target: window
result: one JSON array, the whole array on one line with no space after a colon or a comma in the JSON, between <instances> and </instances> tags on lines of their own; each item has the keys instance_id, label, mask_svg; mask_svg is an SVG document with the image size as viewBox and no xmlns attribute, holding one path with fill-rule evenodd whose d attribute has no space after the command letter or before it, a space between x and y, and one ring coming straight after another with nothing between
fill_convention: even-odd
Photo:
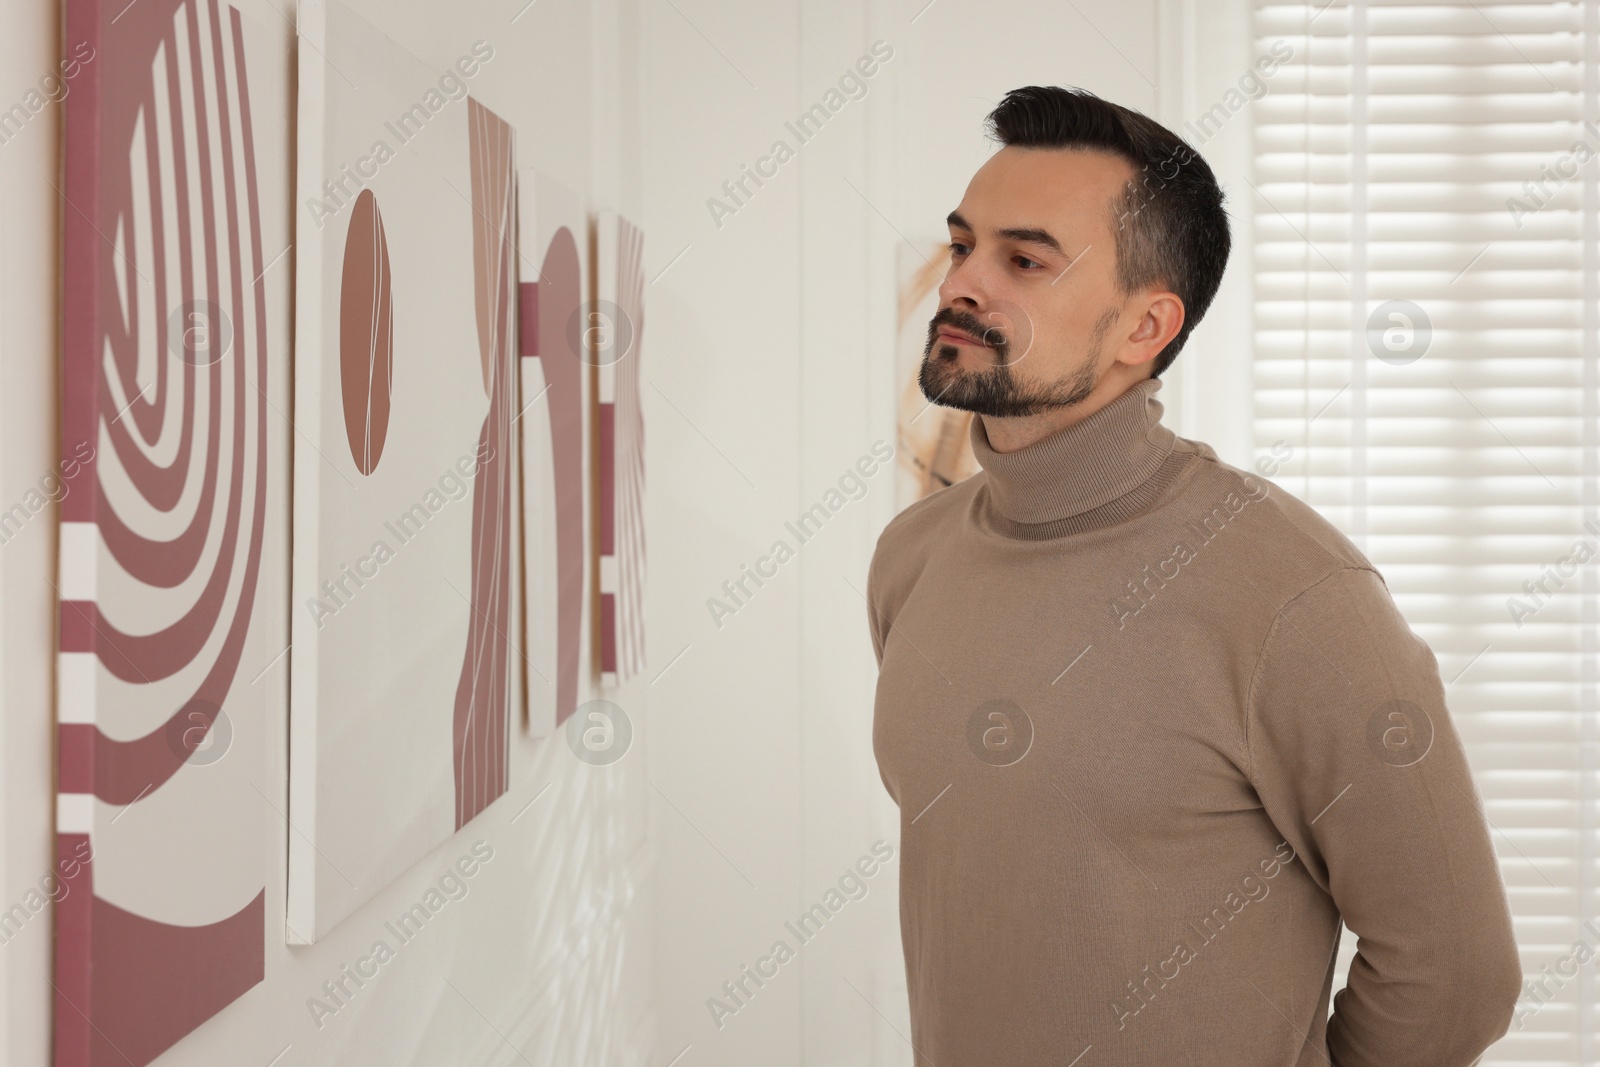
<instances>
[{"instance_id":1,"label":"window","mask_svg":"<svg viewBox=\"0 0 1600 1067\"><path fill-rule=\"evenodd\" d=\"M1255 237L1255 444L1293 451L1275 480L1338 524L1379 567L1406 618L1437 652L1453 717L1473 764L1501 862L1528 981L1511 1032L1484 1057L1484 1065L1593 1063L1600 1059L1600 904L1597 900L1597 610L1600 600L1600 496L1598 489L1597 235L1600 231L1600 2L1255 2L1256 54L1284 40L1295 52L1255 106L1253 218ZM1355 948L1348 932L1341 946L1341 979Z\"/></svg>"}]
</instances>

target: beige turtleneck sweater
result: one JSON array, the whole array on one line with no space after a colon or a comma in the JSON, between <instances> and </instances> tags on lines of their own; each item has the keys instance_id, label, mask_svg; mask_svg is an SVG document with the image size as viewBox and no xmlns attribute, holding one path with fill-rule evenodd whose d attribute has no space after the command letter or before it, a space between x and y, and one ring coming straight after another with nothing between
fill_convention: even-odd
<instances>
[{"instance_id":1,"label":"beige turtleneck sweater","mask_svg":"<svg viewBox=\"0 0 1600 1067\"><path fill-rule=\"evenodd\" d=\"M869 619L879 664L873 743L883 782L901 809L900 910L916 1063L943 1066L1465 1067L1507 1030L1522 978L1497 859L1431 650L1398 613L1383 579L1353 543L1307 505L1161 424L1160 379L1147 379L1078 424L1012 453L994 452L978 417L970 435L982 472L911 505L882 531L868 574ZM1359 940L1347 983L1328 1012L1341 919Z\"/></svg>"}]
</instances>

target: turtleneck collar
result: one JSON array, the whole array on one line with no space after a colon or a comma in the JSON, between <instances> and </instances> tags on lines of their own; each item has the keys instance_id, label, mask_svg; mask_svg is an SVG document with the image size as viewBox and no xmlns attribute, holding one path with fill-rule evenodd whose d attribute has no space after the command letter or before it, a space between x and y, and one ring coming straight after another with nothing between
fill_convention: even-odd
<instances>
[{"instance_id":1,"label":"turtleneck collar","mask_svg":"<svg viewBox=\"0 0 1600 1067\"><path fill-rule=\"evenodd\" d=\"M1016 523L1037 524L1068 519L1115 500L1149 480L1173 450L1176 434L1159 421L1164 407L1155 397L1163 382L1158 377L1139 382L1084 420L1013 452L1000 453L991 448L982 416L973 416L970 426L971 445L976 459L985 472L993 506L1002 516Z\"/></svg>"}]
</instances>

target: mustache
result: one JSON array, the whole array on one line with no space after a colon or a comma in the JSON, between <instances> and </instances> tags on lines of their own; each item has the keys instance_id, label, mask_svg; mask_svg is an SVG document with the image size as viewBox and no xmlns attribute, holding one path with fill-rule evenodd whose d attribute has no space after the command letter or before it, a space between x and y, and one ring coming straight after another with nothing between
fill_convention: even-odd
<instances>
[{"instance_id":1,"label":"mustache","mask_svg":"<svg viewBox=\"0 0 1600 1067\"><path fill-rule=\"evenodd\" d=\"M1003 360L1009 349L1009 343L1003 331L996 326L983 323L972 313L951 308L941 308L929 322L927 352L936 344L939 328L947 326L966 333L988 345L995 350L997 357Z\"/></svg>"}]
</instances>

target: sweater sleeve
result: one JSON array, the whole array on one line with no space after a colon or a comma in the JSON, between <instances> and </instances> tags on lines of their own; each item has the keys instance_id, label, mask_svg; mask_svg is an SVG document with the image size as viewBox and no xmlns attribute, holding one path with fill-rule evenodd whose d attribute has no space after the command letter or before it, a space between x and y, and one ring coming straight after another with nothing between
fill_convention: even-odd
<instances>
[{"instance_id":1,"label":"sweater sleeve","mask_svg":"<svg viewBox=\"0 0 1600 1067\"><path fill-rule=\"evenodd\" d=\"M881 669L889 621L884 611L880 606L882 594L879 566L882 549L880 540L879 547L875 549L868 571L865 598L867 602L868 622L876 659Z\"/></svg>"},{"instance_id":2,"label":"sweater sleeve","mask_svg":"<svg viewBox=\"0 0 1600 1067\"><path fill-rule=\"evenodd\" d=\"M1335 995L1326 1038L1333 1067L1466 1067L1507 1031L1522 980L1507 898L1477 790L1448 710L1435 656L1401 616L1379 574L1368 567L1346 567L1326 576L1287 603L1274 618L1258 658L1247 699L1245 727L1250 773L1266 814L1303 860L1307 873L1332 899L1358 943L1346 986Z\"/></svg>"}]
</instances>

